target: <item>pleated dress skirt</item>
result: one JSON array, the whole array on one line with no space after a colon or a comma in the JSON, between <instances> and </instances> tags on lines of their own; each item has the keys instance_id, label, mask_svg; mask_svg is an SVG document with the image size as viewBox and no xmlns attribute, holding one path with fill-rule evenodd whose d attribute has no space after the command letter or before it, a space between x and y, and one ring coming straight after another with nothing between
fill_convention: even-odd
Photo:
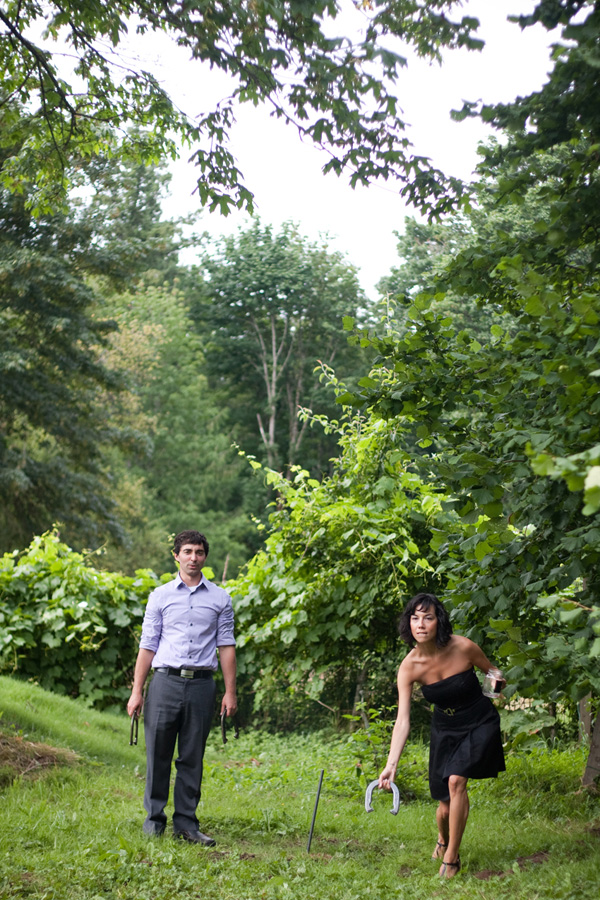
<instances>
[{"instance_id":1,"label":"pleated dress skirt","mask_svg":"<svg viewBox=\"0 0 600 900\"><path fill-rule=\"evenodd\" d=\"M449 799L448 780L451 775L480 779L497 777L498 773L505 770L505 764L500 727L500 717L490 699L484 696L474 670L470 669L429 685L421 685L426 700L435 704L431 727L429 767L429 781L431 797L445 801Z\"/></svg>"}]
</instances>

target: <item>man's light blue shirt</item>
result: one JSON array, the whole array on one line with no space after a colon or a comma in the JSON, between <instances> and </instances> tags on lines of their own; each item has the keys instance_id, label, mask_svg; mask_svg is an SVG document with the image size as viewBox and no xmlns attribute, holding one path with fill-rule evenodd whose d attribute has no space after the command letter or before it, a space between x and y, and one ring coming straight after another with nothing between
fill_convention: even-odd
<instances>
[{"instance_id":1,"label":"man's light blue shirt","mask_svg":"<svg viewBox=\"0 0 600 900\"><path fill-rule=\"evenodd\" d=\"M231 598L227 592L210 581L203 574L199 584L193 587L187 586L178 573L175 579L155 589L149 596L143 623L140 647L155 652L152 667L205 668L216 671L218 666L216 648L223 646L235 646L234 631L234 616Z\"/></svg>"}]
</instances>

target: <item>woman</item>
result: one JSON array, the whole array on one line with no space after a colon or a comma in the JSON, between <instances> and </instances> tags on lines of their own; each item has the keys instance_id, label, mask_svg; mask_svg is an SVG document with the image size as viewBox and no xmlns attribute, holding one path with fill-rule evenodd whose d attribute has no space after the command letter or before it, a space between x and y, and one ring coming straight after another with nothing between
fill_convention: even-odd
<instances>
[{"instance_id":1,"label":"woman","mask_svg":"<svg viewBox=\"0 0 600 900\"><path fill-rule=\"evenodd\" d=\"M473 666L487 673L492 665L481 649L465 636L453 635L448 613L434 594L419 593L409 601L400 620L400 636L412 649L400 665L397 682L399 695L398 714L394 728L387 763L379 778L379 787L389 789L410 730L410 704L413 684L420 684L426 700L435 704L432 722L429 767L429 783L432 797L439 801L436 816L439 834L432 858L442 860L439 875L451 879L461 868L459 850L469 811L467 788L468 779L494 777L505 768L500 729L499 714L489 699L483 694ZM500 676L501 687L507 682Z\"/></svg>"}]
</instances>

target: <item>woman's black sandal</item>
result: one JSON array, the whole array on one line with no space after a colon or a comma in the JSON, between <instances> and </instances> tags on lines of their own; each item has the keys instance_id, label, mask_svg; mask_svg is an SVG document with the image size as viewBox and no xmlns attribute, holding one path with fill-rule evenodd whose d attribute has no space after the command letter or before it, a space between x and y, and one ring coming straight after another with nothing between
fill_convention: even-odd
<instances>
[{"instance_id":1,"label":"woman's black sandal","mask_svg":"<svg viewBox=\"0 0 600 900\"><path fill-rule=\"evenodd\" d=\"M453 877L455 875L459 872L461 868L461 862L459 856L456 861L457 862L452 863L448 862L443 862L439 874L441 878ZM452 869L456 869L452 876L447 876L446 872L448 868Z\"/></svg>"},{"instance_id":2,"label":"woman's black sandal","mask_svg":"<svg viewBox=\"0 0 600 900\"><path fill-rule=\"evenodd\" d=\"M431 858L433 860L443 860L443 852L439 856L439 850L443 848L444 852L447 848L447 844L437 841L436 843L436 847L433 854Z\"/></svg>"}]
</instances>

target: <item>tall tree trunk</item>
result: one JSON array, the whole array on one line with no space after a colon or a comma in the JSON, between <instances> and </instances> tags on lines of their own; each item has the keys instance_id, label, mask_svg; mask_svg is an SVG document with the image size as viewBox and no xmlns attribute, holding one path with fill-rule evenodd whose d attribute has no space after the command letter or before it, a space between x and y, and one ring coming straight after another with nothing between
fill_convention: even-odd
<instances>
[{"instance_id":1,"label":"tall tree trunk","mask_svg":"<svg viewBox=\"0 0 600 900\"><path fill-rule=\"evenodd\" d=\"M591 738L592 715L591 702L591 694L588 694L580 700L578 705L580 728L580 738Z\"/></svg>"},{"instance_id":2,"label":"tall tree trunk","mask_svg":"<svg viewBox=\"0 0 600 900\"><path fill-rule=\"evenodd\" d=\"M364 690L367 680L369 669L365 666L358 673L355 689L352 715L356 715L359 714L363 722L364 727L367 729L370 723L366 712L363 705L359 710L359 704L364 704L365 696Z\"/></svg>"},{"instance_id":3,"label":"tall tree trunk","mask_svg":"<svg viewBox=\"0 0 600 900\"><path fill-rule=\"evenodd\" d=\"M597 713L592 733L591 740L590 749L586 766L582 779L582 787L598 791L600 776L600 713Z\"/></svg>"}]
</instances>

